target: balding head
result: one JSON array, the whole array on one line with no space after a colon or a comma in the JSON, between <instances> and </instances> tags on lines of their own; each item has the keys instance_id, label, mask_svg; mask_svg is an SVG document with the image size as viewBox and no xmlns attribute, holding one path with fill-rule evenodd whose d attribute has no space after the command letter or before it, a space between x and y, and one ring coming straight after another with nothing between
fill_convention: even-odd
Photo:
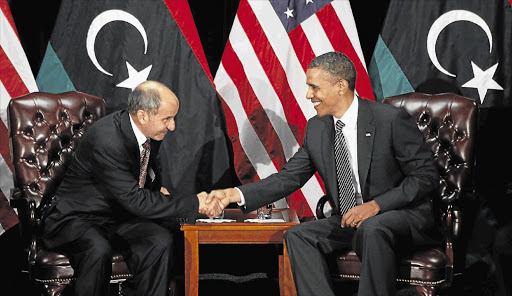
<instances>
[{"instance_id":1,"label":"balding head","mask_svg":"<svg viewBox=\"0 0 512 296\"><path fill-rule=\"evenodd\" d=\"M140 84L132 91L128 97L128 111L131 115L135 115L138 110L142 110L150 114L155 115L161 105L161 101L164 100L173 105L179 106L178 100L176 96L168 87L161 83L156 81L149 81L144 82Z\"/></svg>"}]
</instances>

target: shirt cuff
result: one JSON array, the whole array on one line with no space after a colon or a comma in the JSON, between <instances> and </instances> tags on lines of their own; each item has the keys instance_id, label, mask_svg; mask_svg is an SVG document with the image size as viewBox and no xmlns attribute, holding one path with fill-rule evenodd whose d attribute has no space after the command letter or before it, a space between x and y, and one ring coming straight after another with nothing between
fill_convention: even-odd
<instances>
[{"instance_id":1,"label":"shirt cuff","mask_svg":"<svg viewBox=\"0 0 512 296\"><path fill-rule=\"evenodd\" d=\"M245 206L245 199L243 194L241 190L237 187L234 188L237 190L238 190L240 196L240 200L242 201L236 203L240 206Z\"/></svg>"}]
</instances>

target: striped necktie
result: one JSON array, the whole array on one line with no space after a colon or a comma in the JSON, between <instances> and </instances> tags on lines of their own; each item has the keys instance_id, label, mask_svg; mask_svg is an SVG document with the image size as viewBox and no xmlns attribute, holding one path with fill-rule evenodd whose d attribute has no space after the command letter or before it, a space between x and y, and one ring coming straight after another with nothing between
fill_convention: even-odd
<instances>
[{"instance_id":1,"label":"striped necktie","mask_svg":"<svg viewBox=\"0 0 512 296\"><path fill-rule=\"evenodd\" d=\"M355 191L353 180L353 175L351 167L347 143L343 134L342 130L345 125L341 120L336 121L335 144L335 152L336 172L338 185L340 208L340 215L343 215L352 207L356 206Z\"/></svg>"},{"instance_id":2,"label":"striped necktie","mask_svg":"<svg viewBox=\"0 0 512 296\"><path fill-rule=\"evenodd\" d=\"M139 183L139 187L143 189L146 180L148 164L149 163L150 151L150 139L147 139L142 145L143 149L140 155L140 164Z\"/></svg>"}]
</instances>

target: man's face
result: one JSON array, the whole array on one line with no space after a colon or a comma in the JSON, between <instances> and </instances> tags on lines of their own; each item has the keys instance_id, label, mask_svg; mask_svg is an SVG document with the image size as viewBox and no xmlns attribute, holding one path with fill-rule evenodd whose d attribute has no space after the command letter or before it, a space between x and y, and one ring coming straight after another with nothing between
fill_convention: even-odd
<instances>
[{"instance_id":1,"label":"man's face","mask_svg":"<svg viewBox=\"0 0 512 296\"><path fill-rule=\"evenodd\" d=\"M340 82L335 82L329 73L321 68L311 68L307 70L306 74L308 89L306 97L309 100L313 103L318 116L321 117L328 115L336 116L336 113L339 112L341 100L339 92L340 88Z\"/></svg>"},{"instance_id":2,"label":"man's face","mask_svg":"<svg viewBox=\"0 0 512 296\"><path fill-rule=\"evenodd\" d=\"M179 109L179 105L177 100L170 100L163 98L161 102L160 106L156 114L150 114L146 112L146 116L148 116L148 120L146 126L145 132L144 133L146 137L156 140L162 140L168 131L175 131L175 117Z\"/></svg>"}]
</instances>

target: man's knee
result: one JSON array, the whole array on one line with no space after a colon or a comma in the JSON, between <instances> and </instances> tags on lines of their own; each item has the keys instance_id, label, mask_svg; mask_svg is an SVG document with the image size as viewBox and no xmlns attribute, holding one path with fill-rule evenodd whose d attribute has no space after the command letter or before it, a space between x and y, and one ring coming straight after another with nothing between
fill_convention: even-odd
<instances>
[{"instance_id":1,"label":"man's knee","mask_svg":"<svg viewBox=\"0 0 512 296\"><path fill-rule=\"evenodd\" d=\"M369 219L365 220L357 230L355 234L355 238L353 241L354 245L353 246L354 250L359 251L364 246L374 246L378 247L381 243L392 243L394 238L391 230L376 219Z\"/></svg>"},{"instance_id":2,"label":"man's knee","mask_svg":"<svg viewBox=\"0 0 512 296\"><path fill-rule=\"evenodd\" d=\"M501 228L496 234L493 247L494 251L495 254L501 256L503 255L512 256L512 228L508 227L510 228Z\"/></svg>"},{"instance_id":3,"label":"man's knee","mask_svg":"<svg viewBox=\"0 0 512 296\"><path fill-rule=\"evenodd\" d=\"M164 228L159 229L161 230L156 231L152 231L151 235L145 236L144 239L147 240L148 244L149 245L153 248L155 252L171 251L173 247L173 236L169 231Z\"/></svg>"},{"instance_id":4,"label":"man's knee","mask_svg":"<svg viewBox=\"0 0 512 296\"><path fill-rule=\"evenodd\" d=\"M112 254L113 254L111 245L108 241L103 239L104 240L97 240L93 242L90 246L87 251L89 260L104 261L102 262L108 261L109 263L112 259Z\"/></svg>"},{"instance_id":5,"label":"man's knee","mask_svg":"<svg viewBox=\"0 0 512 296\"><path fill-rule=\"evenodd\" d=\"M112 248L108 240L96 234L96 230L92 230L85 233L80 239L69 244L63 247L64 252L69 253L69 258L73 267L79 269L82 267L88 270L100 268L101 269L105 268L107 269L111 266L112 258ZM85 270L81 271L85 273Z\"/></svg>"},{"instance_id":6,"label":"man's knee","mask_svg":"<svg viewBox=\"0 0 512 296\"><path fill-rule=\"evenodd\" d=\"M303 227L304 229L304 224L299 224L295 226L288 229L284 235L284 239L287 244L287 245L304 237L304 232Z\"/></svg>"}]
</instances>

